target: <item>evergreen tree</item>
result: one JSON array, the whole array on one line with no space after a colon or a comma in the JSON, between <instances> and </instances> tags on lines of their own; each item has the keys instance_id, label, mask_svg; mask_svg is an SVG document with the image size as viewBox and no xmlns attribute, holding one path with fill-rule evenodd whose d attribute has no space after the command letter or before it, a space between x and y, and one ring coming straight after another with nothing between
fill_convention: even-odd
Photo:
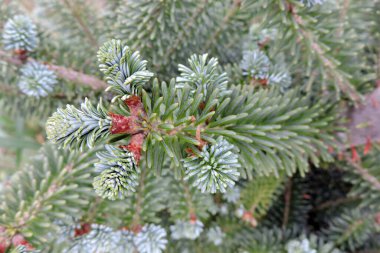
<instances>
[{"instance_id":1,"label":"evergreen tree","mask_svg":"<svg viewBox=\"0 0 380 253\"><path fill-rule=\"evenodd\" d=\"M318 0L132 0L128 1L56 0L12 1L0 0L0 160L0 253L42 252L151 253L171 252L270 253L360 253L380 252L380 103L380 0Z\"/></svg>"}]
</instances>

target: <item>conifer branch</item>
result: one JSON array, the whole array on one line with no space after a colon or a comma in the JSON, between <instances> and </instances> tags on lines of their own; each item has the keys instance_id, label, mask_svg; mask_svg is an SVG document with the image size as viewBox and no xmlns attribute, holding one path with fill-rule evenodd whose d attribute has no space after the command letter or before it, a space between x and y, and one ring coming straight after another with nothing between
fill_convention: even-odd
<instances>
[{"instance_id":1,"label":"conifer branch","mask_svg":"<svg viewBox=\"0 0 380 253\"><path fill-rule=\"evenodd\" d=\"M27 166L21 170L11 178L9 185L2 192L0 210L0 223L5 225L6 228L11 236L18 234L25 235L33 243L47 242L46 234L56 228L56 224L53 223L58 217L62 218L70 216L78 218L82 213L82 208L88 205L91 194L91 175L88 170L93 163L90 158L91 154L83 155L79 155L73 152L69 154L57 151L55 147L48 145L44 145L39 155ZM40 234L32 231L37 227L39 228Z\"/></svg>"},{"instance_id":2,"label":"conifer branch","mask_svg":"<svg viewBox=\"0 0 380 253\"><path fill-rule=\"evenodd\" d=\"M188 31L195 25L194 21L203 13L206 8L209 1L207 0L203 0L202 3L186 21L184 26L180 33L178 35L176 39L170 46L168 49L167 54L167 59L171 59L172 54L174 53L183 42L184 40L188 39L188 37L192 34Z\"/></svg>"},{"instance_id":3,"label":"conifer branch","mask_svg":"<svg viewBox=\"0 0 380 253\"><path fill-rule=\"evenodd\" d=\"M87 86L95 90L99 90L107 88L109 86L105 82L101 80L94 76L89 75L66 67L47 63L46 65L49 69L54 71L57 75L59 77L68 81L74 82L82 85ZM18 66L22 66L24 63L18 57L12 56L5 52L0 50L0 59L8 63ZM34 59L29 57L29 61L37 61Z\"/></svg>"},{"instance_id":4,"label":"conifer branch","mask_svg":"<svg viewBox=\"0 0 380 253\"><path fill-rule=\"evenodd\" d=\"M65 4L72 14L74 18L78 21L78 23L82 29L84 33L93 47L97 48L98 47L98 43L93 34L89 28L85 23L80 14L79 10L75 7L74 8L68 0L66 0L61 1Z\"/></svg>"},{"instance_id":5,"label":"conifer branch","mask_svg":"<svg viewBox=\"0 0 380 253\"><path fill-rule=\"evenodd\" d=\"M326 68L327 74L331 79L335 81L338 86L343 93L349 95L352 100L357 103L360 102L361 97L359 93L355 89L349 81L349 80L336 70L337 65L326 56L326 52L322 48L317 38L313 33L306 29L304 20L302 18L297 12L293 4L287 1L289 13L292 15L296 24L293 28L300 33L301 37L301 41L306 42L305 44L314 52L320 61Z\"/></svg>"},{"instance_id":6,"label":"conifer branch","mask_svg":"<svg viewBox=\"0 0 380 253\"><path fill-rule=\"evenodd\" d=\"M347 155L345 155L345 158L355 170L363 179L371 184L375 189L380 191L380 181L374 176L370 174L368 170L364 168L359 164L355 162Z\"/></svg>"},{"instance_id":7,"label":"conifer branch","mask_svg":"<svg viewBox=\"0 0 380 253\"><path fill-rule=\"evenodd\" d=\"M349 203L356 201L357 201L361 198L354 196L356 197L345 197L337 199L331 200L329 200L319 205L314 208L317 212L318 211L326 209L333 207L340 206L338 205Z\"/></svg>"},{"instance_id":8,"label":"conifer branch","mask_svg":"<svg viewBox=\"0 0 380 253\"><path fill-rule=\"evenodd\" d=\"M11 180L0 185L0 253L53 252L111 252L115 253L210 252L293 252L324 253L352 252L378 246L377 239L380 223L379 147L371 142L380 142L380 87L359 103L380 71L377 29L379 0L352 1L304 0L162 0L100 1L101 8L81 8L89 0L42 0L49 6L46 10L58 23L42 22L63 33L54 32L52 42L25 16L11 19L4 28L2 44L7 52L0 51L0 77L6 85L0 87L0 108L13 108L10 117L0 117L0 134L23 134L33 136L41 130L28 125L45 123L48 138L64 147L79 149L83 156L45 143L46 149L31 166L26 167ZM97 53L101 74L88 75L72 69L74 65L92 67L91 54L100 41L112 37L119 38L105 43ZM43 119L27 120L22 106L51 115L50 108L59 108L47 121ZM18 10L5 10L0 3L0 23ZM68 89L59 85L56 76L64 83L83 85L86 89ZM48 51L55 50L52 62L62 66L42 62ZM339 155L347 157L345 169L340 170ZM104 150L98 151L96 143L106 143ZM87 87L112 93L106 94L90 91ZM347 138L337 145L336 135ZM80 107L75 107L83 97L88 97ZM347 144L352 145L351 158L347 151ZM18 154L12 151L0 155L13 156ZM338 158L332 153L340 145ZM24 122L14 123L15 115ZM357 108L349 108L353 101L357 103ZM350 121L341 124L341 117ZM30 146L24 141L18 146ZM154 65L155 74L148 68ZM34 64L41 67L27 69ZM364 149L354 147L365 144Z\"/></svg>"},{"instance_id":9,"label":"conifer branch","mask_svg":"<svg viewBox=\"0 0 380 253\"><path fill-rule=\"evenodd\" d=\"M215 43L218 38L225 28L226 29L228 26L228 24L234 16L238 13L241 8L242 2L241 0L233 0L233 2L228 10L226 14L222 20L221 24L219 24L217 29L211 35L205 43L205 47L204 45L205 50L209 50L211 46Z\"/></svg>"},{"instance_id":10,"label":"conifer branch","mask_svg":"<svg viewBox=\"0 0 380 253\"><path fill-rule=\"evenodd\" d=\"M344 32L345 25L347 14L350 5L350 1L352 0L344 0L343 2L343 6L341 10L340 9L339 20L340 24L337 31L337 37L342 37L342 36Z\"/></svg>"}]
</instances>

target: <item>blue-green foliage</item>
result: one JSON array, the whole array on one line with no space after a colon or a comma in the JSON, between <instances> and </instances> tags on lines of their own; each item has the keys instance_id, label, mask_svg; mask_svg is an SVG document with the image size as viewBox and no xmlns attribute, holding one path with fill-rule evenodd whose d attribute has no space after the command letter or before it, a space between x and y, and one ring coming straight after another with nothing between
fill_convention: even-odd
<instances>
[{"instance_id":1,"label":"blue-green foliage","mask_svg":"<svg viewBox=\"0 0 380 253\"><path fill-rule=\"evenodd\" d=\"M20 71L21 75L17 84L21 92L29 96L40 98L45 97L52 93L57 83L57 78L54 71L48 69L48 67L40 63L32 61L23 66Z\"/></svg>"},{"instance_id":2,"label":"blue-green foliage","mask_svg":"<svg viewBox=\"0 0 380 253\"><path fill-rule=\"evenodd\" d=\"M4 50L20 50L33 51L38 45L39 40L37 36L37 29L35 24L27 17L23 15L18 15L8 20L4 26L3 37Z\"/></svg>"},{"instance_id":3,"label":"blue-green foliage","mask_svg":"<svg viewBox=\"0 0 380 253\"><path fill-rule=\"evenodd\" d=\"M96 176L93 184L97 193L102 197L110 199L124 198L134 192L138 182L138 178L140 171L137 165L133 154L127 150L125 150L109 145L105 145L106 151L97 152L97 155L100 161L95 164L95 168L100 175Z\"/></svg>"},{"instance_id":4,"label":"blue-green foliage","mask_svg":"<svg viewBox=\"0 0 380 253\"><path fill-rule=\"evenodd\" d=\"M186 172L186 179L190 181L195 186L199 188L203 192L207 192L214 193L218 191L225 192L227 188L232 187L238 179L240 174L238 170L240 166L237 153L235 146L229 143L221 137L219 137L216 144L204 146L201 151L197 152L194 156L190 156L184 160L184 165Z\"/></svg>"}]
</instances>

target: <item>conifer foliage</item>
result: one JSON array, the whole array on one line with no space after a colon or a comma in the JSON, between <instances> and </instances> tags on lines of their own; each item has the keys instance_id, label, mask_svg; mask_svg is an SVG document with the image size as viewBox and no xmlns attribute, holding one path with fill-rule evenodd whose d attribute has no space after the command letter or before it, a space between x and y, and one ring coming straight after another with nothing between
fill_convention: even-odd
<instances>
[{"instance_id":1,"label":"conifer foliage","mask_svg":"<svg viewBox=\"0 0 380 253\"><path fill-rule=\"evenodd\" d=\"M140 0L122 1L62 0L24 2L0 0L0 27L2 35L0 46L0 159L4 159L0 173L0 253L42 252L147 253L195 252L242 253L367 253L380 251L380 184L378 115L380 69L379 0L238 0L162 1Z\"/></svg>"}]
</instances>

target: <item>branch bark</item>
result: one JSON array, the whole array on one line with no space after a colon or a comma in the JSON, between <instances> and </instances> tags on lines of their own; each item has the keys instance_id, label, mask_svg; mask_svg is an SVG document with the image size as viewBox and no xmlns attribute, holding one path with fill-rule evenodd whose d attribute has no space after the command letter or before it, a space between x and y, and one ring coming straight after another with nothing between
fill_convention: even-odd
<instances>
[{"instance_id":1,"label":"branch bark","mask_svg":"<svg viewBox=\"0 0 380 253\"><path fill-rule=\"evenodd\" d=\"M292 180L290 177L287 183L286 182L285 191L284 199L285 201L285 208L283 216L283 220L282 227L284 230L287 226L289 221L290 205L292 192Z\"/></svg>"},{"instance_id":2,"label":"branch bark","mask_svg":"<svg viewBox=\"0 0 380 253\"><path fill-rule=\"evenodd\" d=\"M90 87L95 90L99 90L104 89L109 86L103 81L96 77L62 66L51 64L41 63L46 65L50 69L54 71L57 75L57 76L66 80L81 84L81 85ZM14 65L19 66L23 65L22 61L16 57L10 55L4 51L0 51L0 59L6 62ZM35 59L29 58L30 61L36 61Z\"/></svg>"}]
</instances>

